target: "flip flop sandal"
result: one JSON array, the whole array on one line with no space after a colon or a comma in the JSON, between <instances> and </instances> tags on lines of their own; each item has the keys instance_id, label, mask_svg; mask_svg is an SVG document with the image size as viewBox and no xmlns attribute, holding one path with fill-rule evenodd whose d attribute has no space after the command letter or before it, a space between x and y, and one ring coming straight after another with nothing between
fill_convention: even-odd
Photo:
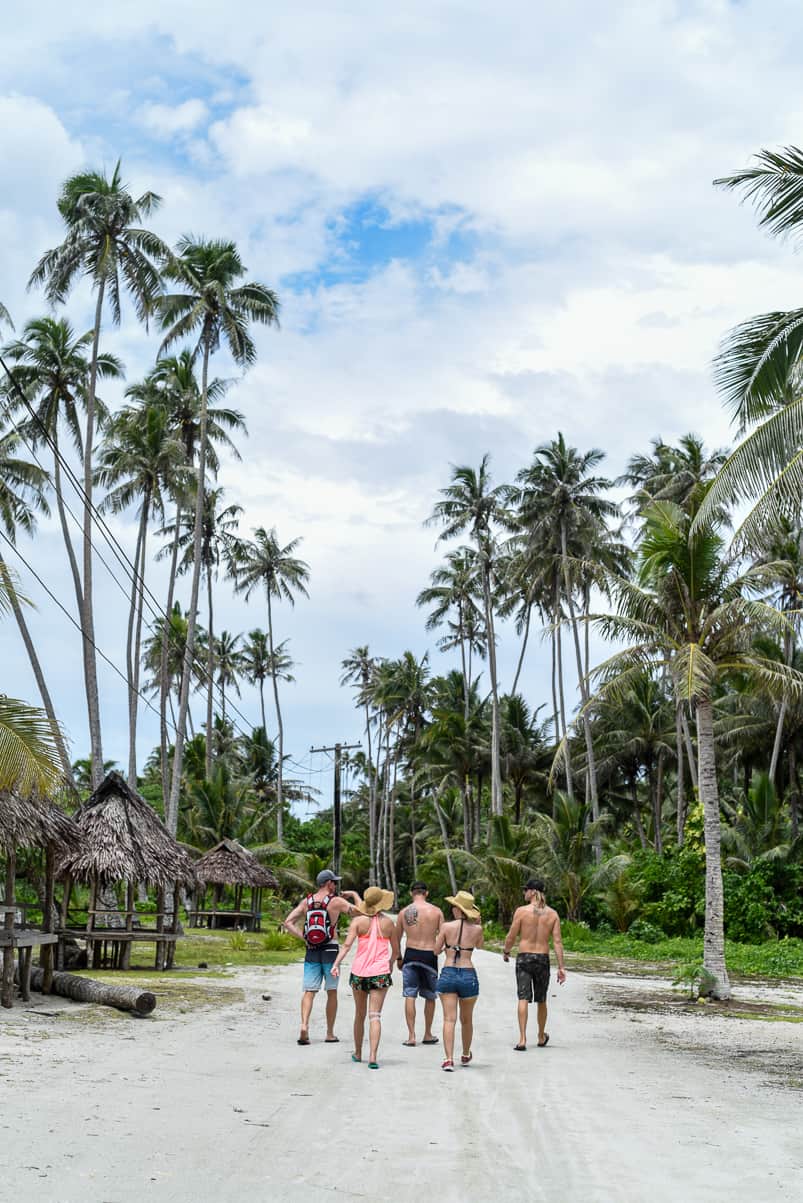
<instances>
[{"instance_id":1,"label":"flip flop sandal","mask_svg":"<svg viewBox=\"0 0 803 1203\"><path fill-rule=\"evenodd\" d=\"M368 1068L371 1069L378 1070L379 1066L380 1065L376 1062L369 1062L368 1064Z\"/></svg>"},{"instance_id":2,"label":"flip flop sandal","mask_svg":"<svg viewBox=\"0 0 803 1203\"><path fill-rule=\"evenodd\" d=\"M445 1071L450 1072L454 1072L454 1060L447 1059L443 1061L441 1068Z\"/></svg>"},{"instance_id":3,"label":"flip flop sandal","mask_svg":"<svg viewBox=\"0 0 803 1203\"><path fill-rule=\"evenodd\" d=\"M439 1038L433 1037L429 1039L423 1039L422 1042L423 1045L435 1045L439 1043Z\"/></svg>"},{"instance_id":4,"label":"flip flop sandal","mask_svg":"<svg viewBox=\"0 0 803 1203\"><path fill-rule=\"evenodd\" d=\"M361 1063L361 1057L358 1057L355 1053L351 1053L351 1058L352 1062L359 1063Z\"/></svg>"},{"instance_id":5,"label":"flip flop sandal","mask_svg":"<svg viewBox=\"0 0 803 1203\"><path fill-rule=\"evenodd\" d=\"M537 1048L545 1048L549 1041L549 1034L545 1033L544 1039L542 1042L538 1042Z\"/></svg>"},{"instance_id":6,"label":"flip flop sandal","mask_svg":"<svg viewBox=\"0 0 803 1203\"><path fill-rule=\"evenodd\" d=\"M330 1038L326 1037L324 1043L338 1043L340 1042L339 1038L335 1036L335 1037Z\"/></svg>"},{"instance_id":7,"label":"flip flop sandal","mask_svg":"<svg viewBox=\"0 0 803 1203\"><path fill-rule=\"evenodd\" d=\"M297 1041L297 1045L310 1045L310 1040L308 1035L300 1035Z\"/></svg>"},{"instance_id":8,"label":"flip flop sandal","mask_svg":"<svg viewBox=\"0 0 803 1203\"><path fill-rule=\"evenodd\" d=\"M527 1051L527 1046L524 1044L517 1044L513 1047L515 1051Z\"/></svg>"},{"instance_id":9,"label":"flip flop sandal","mask_svg":"<svg viewBox=\"0 0 803 1203\"><path fill-rule=\"evenodd\" d=\"M473 1058L473 1052L471 1052L467 1055L461 1055L461 1065L466 1066L470 1064Z\"/></svg>"},{"instance_id":10,"label":"flip flop sandal","mask_svg":"<svg viewBox=\"0 0 803 1203\"><path fill-rule=\"evenodd\" d=\"M402 1043L404 1047L415 1047L416 1045L416 1041L408 1041L410 1040L402 1042Z\"/></svg>"}]
</instances>

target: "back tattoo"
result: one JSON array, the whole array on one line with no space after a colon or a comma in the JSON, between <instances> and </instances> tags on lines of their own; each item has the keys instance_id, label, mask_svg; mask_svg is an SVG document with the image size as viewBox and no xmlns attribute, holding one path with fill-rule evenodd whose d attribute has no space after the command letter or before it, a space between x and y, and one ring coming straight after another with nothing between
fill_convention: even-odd
<instances>
[{"instance_id":1,"label":"back tattoo","mask_svg":"<svg viewBox=\"0 0 803 1203\"><path fill-rule=\"evenodd\" d=\"M405 909L404 916L406 925L413 926L417 924L418 916L417 908L415 904L412 904Z\"/></svg>"}]
</instances>

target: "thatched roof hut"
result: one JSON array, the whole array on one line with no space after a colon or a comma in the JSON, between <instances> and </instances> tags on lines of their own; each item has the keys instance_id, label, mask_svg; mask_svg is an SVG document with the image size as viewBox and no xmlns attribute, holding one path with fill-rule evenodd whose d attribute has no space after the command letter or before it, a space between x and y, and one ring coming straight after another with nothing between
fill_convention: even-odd
<instances>
[{"instance_id":1,"label":"thatched roof hut","mask_svg":"<svg viewBox=\"0 0 803 1203\"><path fill-rule=\"evenodd\" d=\"M75 821L83 836L81 848L60 858L58 868L59 876L86 882L95 879L101 886L122 882L147 882L160 889L170 884L194 885L195 875L191 859L172 836L148 802L129 786L118 772L112 771L75 814Z\"/></svg>"},{"instance_id":2,"label":"thatched roof hut","mask_svg":"<svg viewBox=\"0 0 803 1203\"><path fill-rule=\"evenodd\" d=\"M35 795L25 798L13 791L2 790L0 794L0 851L34 847L41 848L52 847L61 855L79 851L82 841L81 830L54 802L39 798Z\"/></svg>"},{"instance_id":3,"label":"thatched roof hut","mask_svg":"<svg viewBox=\"0 0 803 1203\"><path fill-rule=\"evenodd\" d=\"M199 859L194 866L197 879L203 885L214 884L243 886L274 889L278 889L278 881L270 870L261 864L254 855L236 841L224 839Z\"/></svg>"}]
</instances>

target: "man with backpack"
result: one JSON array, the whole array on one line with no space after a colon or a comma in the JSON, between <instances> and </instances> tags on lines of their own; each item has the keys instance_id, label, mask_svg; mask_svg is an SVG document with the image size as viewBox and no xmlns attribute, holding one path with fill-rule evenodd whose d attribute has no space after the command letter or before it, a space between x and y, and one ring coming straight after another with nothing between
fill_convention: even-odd
<instances>
[{"instance_id":1,"label":"man with backpack","mask_svg":"<svg viewBox=\"0 0 803 1203\"><path fill-rule=\"evenodd\" d=\"M341 880L328 868L317 875L315 892L305 897L286 918L283 925L287 931L304 941L306 948L304 966L300 1032L297 1043L301 1045L309 1045L309 1023L315 996L323 984L327 992L326 1013L327 1032L324 1042L331 1043L339 1042L333 1031L337 1010L337 979L330 972L338 953L337 928L340 916L354 914L354 905L363 901L356 891L343 891L343 896L337 894L337 883ZM303 930L297 925L303 917Z\"/></svg>"}]
</instances>

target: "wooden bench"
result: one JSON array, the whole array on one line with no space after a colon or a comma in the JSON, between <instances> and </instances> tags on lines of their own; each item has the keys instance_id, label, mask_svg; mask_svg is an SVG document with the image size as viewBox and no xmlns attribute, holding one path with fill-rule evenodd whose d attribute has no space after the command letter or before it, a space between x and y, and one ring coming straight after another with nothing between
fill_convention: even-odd
<instances>
[{"instance_id":1,"label":"wooden bench","mask_svg":"<svg viewBox=\"0 0 803 1203\"><path fill-rule=\"evenodd\" d=\"M205 926L210 929L231 928L240 926L249 931L259 931L261 927L262 913L253 911L220 909L216 910L196 910L187 910L189 925L195 928Z\"/></svg>"},{"instance_id":2,"label":"wooden bench","mask_svg":"<svg viewBox=\"0 0 803 1203\"><path fill-rule=\"evenodd\" d=\"M30 1001L30 988L33 948L56 944L59 938L57 934L44 932L34 929L16 928L11 930L0 931L0 949L18 950L18 974L20 994L24 1002ZM11 1006L11 999L2 998L2 1006ZM7 911L14 908L6 908Z\"/></svg>"},{"instance_id":3,"label":"wooden bench","mask_svg":"<svg viewBox=\"0 0 803 1203\"><path fill-rule=\"evenodd\" d=\"M155 968L160 969L165 968L165 961L169 961L168 968L173 961L172 948L179 937L178 933L153 929L95 928L88 931L84 928L64 928L58 930L58 938L62 940L86 940L88 951L98 949L100 965L95 963L96 959L93 954L93 967L103 967L115 969L127 967L127 959L123 955L123 950L135 943L152 943L156 944ZM167 948L171 948L171 952L165 955Z\"/></svg>"}]
</instances>

